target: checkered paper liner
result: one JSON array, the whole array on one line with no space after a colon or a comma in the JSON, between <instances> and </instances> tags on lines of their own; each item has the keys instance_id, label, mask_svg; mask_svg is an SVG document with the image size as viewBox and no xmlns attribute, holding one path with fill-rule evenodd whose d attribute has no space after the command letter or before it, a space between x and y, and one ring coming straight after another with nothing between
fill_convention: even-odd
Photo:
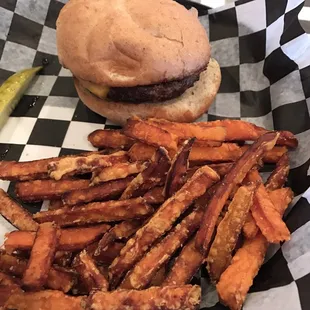
<instances>
[{"instance_id":1,"label":"checkered paper liner","mask_svg":"<svg viewBox=\"0 0 310 310\"><path fill-rule=\"evenodd\" d=\"M227 118L246 120L269 129L290 130L297 136L300 144L298 149L290 153L291 165L289 184L297 195L285 218L288 227L292 233L291 240L278 246L272 246L267 256L266 261L255 280L244 306L244 310L264 309L289 310L310 309L309 287L310 283L310 168L310 39L299 24L297 17L304 3L299 0L242 0L210 11L197 4L179 0L188 7L196 6L202 23L208 32L212 48L212 54L221 65L222 83L215 101L208 113L200 118L205 121ZM60 66L57 58L55 21L66 0L0 0L0 83L14 72L24 68L49 63L36 78L0 133L0 155L2 160L17 160L24 161L75 153L93 149L87 140L87 135L92 131L99 128L116 128L114 124L87 109L78 98L70 72ZM206 271L202 269L192 282L201 284L203 292L201 309L227 309L219 304L215 288L209 284ZM0 234L14 230L13 226L1 217L0 222ZM47 207L43 204L23 204L29 211L36 212ZM2 180L0 186L14 196L14 184ZM266 166L264 176L268 176L273 167Z\"/></svg>"}]
</instances>

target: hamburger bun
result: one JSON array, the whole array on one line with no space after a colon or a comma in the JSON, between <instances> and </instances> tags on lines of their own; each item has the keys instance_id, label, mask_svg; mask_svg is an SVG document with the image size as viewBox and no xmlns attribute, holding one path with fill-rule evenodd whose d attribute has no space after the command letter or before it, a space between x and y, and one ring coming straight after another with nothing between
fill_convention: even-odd
<instances>
[{"instance_id":1,"label":"hamburger bun","mask_svg":"<svg viewBox=\"0 0 310 310\"><path fill-rule=\"evenodd\" d=\"M144 118L152 117L165 119L178 122L192 122L206 112L213 101L220 85L221 79L220 67L216 60L211 58L207 69L200 74L200 78L194 85L194 86L188 89L179 97L164 102L154 103L144 103L136 104L121 102L113 102L96 97L87 90L81 86L80 82L75 77L74 82L79 96L83 102L88 108L97 113L106 117L113 122L119 124L124 125L127 119L134 115Z\"/></svg>"},{"instance_id":2,"label":"hamburger bun","mask_svg":"<svg viewBox=\"0 0 310 310\"><path fill-rule=\"evenodd\" d=\"M198 20L197 10L189 10L172 0L90 0L70 0L61 11L57 23L57 44L59 60L61 64L72 72L78 93L83 102L92 110L104 116L117 123L123 124L129 116L136 115L143 117L159 117L182 122L189 122L194 120L206 111L213 100L219 87L221 76L219 67L215 60L210 60L210 47L208 38L205 30Z\"/></svg>"}]
</instances>

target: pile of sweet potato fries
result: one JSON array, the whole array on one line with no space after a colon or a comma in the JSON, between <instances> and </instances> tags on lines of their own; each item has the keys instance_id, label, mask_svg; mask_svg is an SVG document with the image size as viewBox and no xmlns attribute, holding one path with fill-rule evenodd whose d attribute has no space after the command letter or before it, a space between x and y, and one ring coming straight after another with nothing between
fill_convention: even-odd
<instances>
[{"instance_id":1,"label":"pile of sweet potato fries","mask_svg":"<svg viewBox=\"0 0 310 310\"><path fill-rule=\"evenodd\" d=\"M188 284L200 268L207 268L211 280L216 286L221 302L234 310L241 309L249 289L262 264L269 243L279 243L290 239L290 233L282 219L285 210L293 197L292 189L284 187L289 171L288 148L296 148L298 143L293 134L285 131L270 131L247 122L236 120L228 120L187 124L174 123L159 119L142 120L133 117L122 130L97 130L89 135L89 141L100 150L81 154L26 162L0 162L0 179L16 181L16 195L23 202L50 201L49 210L30 214L1 189L0 194L0 213L18 229L7 234L0 256L0 306L6 309L77 309L146 309L195 309L199 307L201 292L199 286ZM265 163L276 165L274 170L265 183L259 173Z\"/></svg>"}]
</instances>

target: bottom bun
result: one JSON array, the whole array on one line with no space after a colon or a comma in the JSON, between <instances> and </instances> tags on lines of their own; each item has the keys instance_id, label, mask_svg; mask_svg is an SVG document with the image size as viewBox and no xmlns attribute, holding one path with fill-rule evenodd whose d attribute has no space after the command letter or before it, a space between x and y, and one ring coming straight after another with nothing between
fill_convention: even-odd
<instances>
[{"instance_id":1,"label":"bottom bun","mask_svg":"<svg viewBox=\"0 0 310 310\"><path fill-rule=\"evenodd\" d=\"M216 60L210 59L207 69L200 74L200 78L192 87L188 89L180 96L176 98L162 102L156 103L141 103L137 104L133 103L117 102L105 100L95 96L82 87L78 79L74 78L74 83L80 98L87 107L93 111L107 118L113 122L121 125L125 124L127 119L133 116L138 116L142 118L147 118L151 117L167 119L167 120L179 122L191 122L195 120L208 110L216 95L221 81L221 73L219 65Z\"/></svg>"}]
</instances>

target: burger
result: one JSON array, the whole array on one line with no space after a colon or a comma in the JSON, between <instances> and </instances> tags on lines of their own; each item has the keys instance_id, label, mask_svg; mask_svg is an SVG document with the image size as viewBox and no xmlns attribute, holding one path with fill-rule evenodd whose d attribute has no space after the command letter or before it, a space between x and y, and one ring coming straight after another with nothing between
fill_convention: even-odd
<instances>
[{"instance_id":1,"label":"burger","mask_svg":"<svg viewBox=\"0 0 310 310\"><path fill-rule=\"evenodd\" d=\"M180 122L191 122L206 112L213 101L219 87L221 79L220 69L218 63L210 57L210 46L206 32L199 20L196 9L188 10L176 2L171 0L70 0L62 9L57 21L57 45L60 64L72 72L76 89L79 96L86 106L95 112L119 124L124 124L128 118L134 115L144 118L155 117Z\"/></svg>"}]
</instances>

